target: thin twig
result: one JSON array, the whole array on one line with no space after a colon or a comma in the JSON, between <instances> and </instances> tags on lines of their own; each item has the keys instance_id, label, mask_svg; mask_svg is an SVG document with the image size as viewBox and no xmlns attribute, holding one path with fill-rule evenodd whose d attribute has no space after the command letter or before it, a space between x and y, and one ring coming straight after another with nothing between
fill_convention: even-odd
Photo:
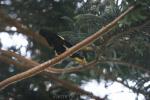
<instances>
[{"instance_id":1,"label":"thin twig","mask_svg":"<svg viewBox=\"0 0 150 100\"><path fill-rule=\"evenodd\" d=\"M44 71L44 72L39 75L41 75L45 77L45 76L49 77L47 78L50 79L58 84L59 84L65 88L72 91L77 93L78 94L82 95L86 95L97 100L103 100L103 99L99 97L94 95L90 92L84 90L79 87L79 86L72 83L66 80L61 80L56 77L51 75L51 73L47 71ZM10 59L4 56L0 55L0 61L4 62L8 64L12 64L20 68L20 67L24 69L28 69L38 65L40 64L36 62L31 60L30 62L30 60L23 57L16 54L17 56L17 57L21 58L20 61L20 62L24 62L24 60L27 64L28 62L28 66L24 63L25 64L17 63L19 62L12 60L14 59ZM15 53L12 53L8 51L6 51L5 54L9 53L8 54L8 55L13 54L14 57ZM4 51L3 52L4 54Z\"/></svg>"},{"instance_id":2,"label":"thin twig","mask_svg":"<svg viewBox=\"0 0 150 100\"><path fill-rule=\"evenodd\" d=\"M148 19L141 25L130 28L126 31L119 33L118 33L114 36L113 36L106 41L108 42L105 42L106 47L107 46L111 43L113 43L113 41L114 41L119 38L119 37L124 35L127 34L128 34L135 31L141 31L142 27L143 28L150 23L150 19Z\"/></svg>"},{"instance_id":3,"label":"thin twig","mask_svg":"<svg viewBox=\"0 0 150 100\"><path fill-rule=\"evenodd\" d=\"M102 28L98 31L92 35L88 37L82 41L70 48L65 52L54 58L37 66L26 71L13 76L4 80L0 82L0 88L1 90L10 85L17 82L22 80L36 75L43 71L50 66L53 66L54 65L65 58L79 50L84 47L95 41L101 34L111 31L113 28L118 22L119 21L126 15L136 7L134 6L130 6L127 10L115 19L110 23L104 27Z\"/></svg>"},{"instance_id":4,"label":"thin twig","mask_svg":"<svg viewBox=\"0 0 150 100\"><path fill-rule=\"evenodd\" d=\"M143 68L143 66L138 65L129 63L129 62L122 61L118 60L107 59L105 60L101 60L97 63L111 63L115 64L124 65L128 67L132 67L138 69L139 69L150 74L150 70Z\"/></svg>"},{"instance_id":5,"label":"thin twig","mask_svg":"<svg viewBox=\"0 0 150 100\"><path fill-rule=\"evenodd\" d=\"M46 69L45 70L45 71L55 74L70 73L81 71L87 69L89 69L95 66L93 65L96 65L97 61L95 60L92 61L84 65L80 65L75 67L71 67L71 66L67 68L62 67L62 68L53 67L49 67ZM7 56L11 57L15 57L18 61L26 65L26 69L27 67L28 69L36 66L39 65L38 63L32 60L26 58L20 55L13 52L0 49L1 54ZM5 61L4 59L3 61Z\"/></svg>"},{"instance_id":6,"label":"thin twig","mask_svg":"<svg viewBox=\"0 0 150 100\"><path fill-rule=\"evenodd\" d=\"M7 54L11 56L8 57L18 57L15 59L22 58L18 61L22 62L26 61L24 62L28 63L28 65L27 67L25 63L23 64L18 63L17 61L13 61L13 59L10 59L6 57L1 55L0 57L0 61L6 62L8 64L13 64L18 67L20 68L20 67L25 69L36 66L37 64L38 66L38 63L34 61L24 58L24 57L9 51L1 50L3 51L2 55L4 52L6 56ZM55 77L50 75L51 73L50 74L47 70L45 75L45 73L41 73L40 75L46 76L44 75L48 76L48 78L58 83L59 84L60 84L67 89L75 92L89 96L92 98L99 98L95 96L91 93L81 89L76 85L74 85L71 83L65 80L66 81L62 80L61 80ZM129 67L132 67L141 69L147 72L147 70L146 70L142 67L141 66L132 64L125 62L117 60L113 60L109 59L110 60L100 60L99 63L111 63L109 62L117 64L125 65ZM89 66L85 66L84 67L84 71L90 68L92 68L95 66L93 65L88 64L90 65ZM77 72L82 71L78 69L77 70L75 66L74 70L71 71L71 69L68 69L72 72ZM68 72L63 70L61 70L59 71L63 71L68 73L69 71ZM96 100L100 100L102 99L98 99ZM93 67L88 67L91 66Z\"/></svg>"},{"instance_id":7,"label":"thin twig","mask_svg":"<svg viewBox=\"0 0 150 100\"><path fill-rule=\"evenodd\" d=\"M150 71L146 69L141 65L131 64L131 63L119 60L110 59L106 59L104 60L94 60L85 65L82 65L73 67L63 68L65 67L60 68L54 67L49 67L46 69L44 70L47 72L54 74L70 73L78 72L87 70L95 67L96 64L101 63L111 63L109 62L116 64L124 65L128 67L132 67L138 69L139 69L148 73L150 73ZM1 59L0 60L7 63L7 61L9 62L10 60L10 63L15 64L17 63L17 65L19 60L20 63L24 63L21 65L25 64L25 67L28 69L36 66L40 64L32 60L26 58L20 55L10 51L1 50L0 48L1 55L9 56L10 57L15 57L18 61L15 60L15 61L8 59L6 57L2 56ZM4 59L2 59L3 57L4 57Z\"/></svg>"}]
</instances>

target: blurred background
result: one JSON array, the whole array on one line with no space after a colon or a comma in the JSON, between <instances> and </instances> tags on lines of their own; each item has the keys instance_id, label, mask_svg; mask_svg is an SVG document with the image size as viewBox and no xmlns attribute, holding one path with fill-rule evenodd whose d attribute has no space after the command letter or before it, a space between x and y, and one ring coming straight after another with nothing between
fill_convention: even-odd
<instances>
[{"instance_id":1,"label":"blurred background","mask_svg":"<svg viewBox=\"0 0 150 100\"><path fill-rule=\"evenodd\" d=\"M96 61L88 68L68 73L52 74L51 75L61 80L64 80L79 86L80 88L93 93L93 95L97 96L106 100L128 100L150 100L150 25L150 0L0 0L0 71L0 79L1 81L7 78L23 71L29 66L27 62L23 62L24 60L18 58L9 52L15 52L16 54L40 63L44 62L56 56L55 55L53 48L47 45L38 33L41 28L44 28L56 32L72 44L76 44L94 33L117 17L132 4L137 4L138 6L135 10L130 13L116 25L114 29L111 31L102 35L98 40L89 45L90 49L84 48L80 51L88 62ZM39 74L31 78L29 78L14 84L6 88L2 91L0 91L0 100L62 100L62 96L71 97L70 100L94 100L87 95L81 95L80 92L76 92L66 88L48 77L49 76ZM76 67L80 65L70 58L66 58L64 61L54 66L57 68L68 68L73 66Z\"/></svg>"}]
</instances>

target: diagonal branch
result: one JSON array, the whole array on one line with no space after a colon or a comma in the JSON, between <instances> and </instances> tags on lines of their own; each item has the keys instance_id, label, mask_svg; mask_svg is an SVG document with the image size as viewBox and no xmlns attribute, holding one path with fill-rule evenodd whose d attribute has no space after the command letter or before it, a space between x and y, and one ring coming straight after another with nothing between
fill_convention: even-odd
<instances>
[{"instance_id":1,"label":"diagonal branch","mask_svg":"<svg viewBox=\"0 0 150 100\"><path fill-rule=\"evenodd\" d=\"M85 65L81 65L77 67L76 65L76 67L60 68L49 67L46 69L45 70L45 71L50 73L53 74L69 73L79 72L82 71L94 68L96 64L101 63L105 64L106 63L112 63L122 65L124 65L128 67L132 67L138 69L139 69L148 73L150 73L150 71L149 70L144 68L144 67L140 65L132 64L128 62L118 60L110 59L107 59L103 60L94 60ZM0 48L1 55L0 57L0 61L7 62L5 63L10 62L11 64L15 64L17 67L16 63L17 65L18 63L19 62L23 65L22 66L27 68L28 69L33 67L39 65L38 63L32 60L26 58L20 55L10 51L1 50ZM5 57L3 56L8 56L9 58L14 57L18 60L18 62L17 61L13 61L9 59L8 59Z\"/></svg>"},{"instance_id":2,"label":"diagonal branch","mask_svg":"<svg viewBox=\"0 0 150 100\"><path fill-rule=\"evenodd\" d=\"M56 78L52 76L49 78L53 79L53 80L65 85L65 89L66 88L70 90L75 91L77 92L78 90L81 95L86 95L96 100L103 100L105 99L95 96L91 93L79 88L78 86L74 85L74 86L73 88L72 83L67 82L63 80L59 80Z\"/></svg>"},{"instance_id":3,"label":"diagonal branch","mask_svg":"<svg viewBox=\"0 0 150 100\"><path fill-rule=\"evenodd\" d=\"M14 83L22 80L33 76L38 74L43 71L50 66L53 66L54 65L65 58L74 53L82 48L95 41L101 34L111 31L113 28L118 22L119 21L131 11L136 7L134 6L130 6L127 10L115 19L110 23L104 27L102 28L98 31L92 35L88 37L82 41L70 48L65 52L54 58L37 66L26 71L18 74L9 78L6 79L0 82L0 88L1 90L10 85Z\"/></svg>"},{"instance_id":4,"label":"diagonal branch","mask_svg":"<svg viewBox=\"0 0 150 100\"><path fill-rule=\"evenodd\" d=\"M38 65L38 63L34 61L24 58L24 57L12 52L3 50L0 50L1 51L0 61L4 62L8 64L10 64L10 63L15 65L16 66L20 68L20 67L26 69L27 69L34 66ZM40 74L40 75L45 76L49 77L48 78L61 85L65 88L69 90L74 91L74 92L89 96L92 98L94 98L98 100L102 100L100 99L98 99L99 98L95 96L91 93L81 89L76 85L74 85L71 83L65 80L66 81L62 80L58 79L58 78L51 75L50 74L52 73L46 70L45 72ZM140 69L146 72L150 73L150 71L149 71L138 65L127 63L129 62L126 62L118 60L107 59L105 60L101 60L97 62L100 63L108 63L112 62L111 63L124 65L128 67L132 67ZM77 72L82 71L76 67L73 69L74 68L69 69L69 68L65 69L61 69L58 71L67 72L65 73L69 72L64 70L69 70L71 72ZM90 69L94 67L94 65L90 65L89 63L89 66L85 66L81 68L84 68L84 71L90 68ZM8 56L9 58L14 57L21 62L19 63L16 61L14 60L13 62L13 59L9 59L6 57L5 56ZM23 64L19 64L23 62L24 62L29 63L28 64L28 67L25 63ZM20 59L18 58L20 58L22 59ZM3 55L4 54L4 57Z\"/></svg>"},{"instance_id":5,"label":"diagonal branch","mask_svg":"<svg viewBox=\"0 0 150 100\"><path fill-rule=\"evenodd\" d=\"M59 68L49 67L46 69L44 70L47 72L55 74L68 73L76 72L81 71L87 69L93 68L95 64L96 66L97 62L98 61L94 60L90 62L85 65L81 65L77 67L73 67L63 68L65 67ZM17 61L22 63L25 64L26 68L28 68L28 69L36 66L39 65L38 63L32 60L26 58L20 55L13 52L0 49L1 55L2 55L10 57L15 57L15 59L19 60ZM5 62L8 60L4 59L6 60L1 60ZM11 61L12 65L13 64L15 63Z\"/></svg>"},{"instance_id":6,"label":"diagonal branch","mask_svg":"<svg viewBox=\"0 0 150 100\"><path fill-rule=\"evenodd\" d=\"M80 95L87 95L87 96L92 98L96 100L103 100L103 99L97 96L96 96L92 93L82 89L77 85L74 84L66 80L61 80L54 76L52 76L50 72L46 71L44 71L44 72L39 75L42 75L44 78L45 76L49 79L50 79L58 84L71 91L75 92ZM20 56L16 54L19 58L22 58L20 57L24 58L19 60L21 61L19 62L25 62L23 61L27 62L23 64L19 63L18 62L13 60L14 59L9 59L9 58L3 55L0 55L0 61L1 61L8 64L12 64L20 68L27 69L31 68L40 64L36 62L31 60L31 61L28 59L22 57L22 56L19 57ZM14 54L12 51L12 53L8 51L5 52L5 53L7 52L9 56L11 54L15 55L15 52ZM28 63L28 66L25 64ZM11 55L10 57L12 57Z\"/></svg>"}]
</instances>

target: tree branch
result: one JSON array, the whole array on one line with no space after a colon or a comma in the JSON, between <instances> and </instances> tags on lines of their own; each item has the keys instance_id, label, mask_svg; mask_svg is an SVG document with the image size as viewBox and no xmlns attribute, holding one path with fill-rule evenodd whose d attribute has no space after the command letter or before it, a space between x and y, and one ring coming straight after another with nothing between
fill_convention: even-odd
<instances>
[{"instance_id":1,"label":"tree branch","mask_svg":"<svg viewBox=\"0 0 150 100\"><path fill-rule=\"evenodd\" d=\"M105 100L101 98L93 95L93 94L82 89L81 89L77 86L76 85L72 86L72 83L67 82L63 80L59 80L56 78L51 76L50 78L60 83L65 85L65 89L66 88L70 90L75 91L77 92L78 90L81 95L86 95L90 97L95 99L96 100Z\"/></svg>"},{"instance_id":2,"label":"tree branch","mask_svg":"<svg viewBox=\"0 0 150 100\"><path fill-rule=\"evenodd\" d=\"M103 60L94 60L85 65L82 65L74 67L62 68L64 67L60 68L48 67L49 68L45 69L45 71L50 73L53 74L71 73L78 72L93 68L98 63L111 63L109 62L116 64L124 65L130 67L136 68L144 71L148 73L150 73L150 71L146 69L143 68L143 66L133 64L123 61L110 59L107 59ZM4 57L5 58L3 59L1 59L2 58L3 58L3 56L3 55L5 56L14 57L21 63L22 63L22 66L25 65L24 67L26 67L28 69L36 66L40 64L32 60L26 58L20 55L10 51L1 50L0 48L0 50L2 57L1 56L0 58L1 62L2 61L7 63L8 60L8 64L15 64L17 67L16 62L18 65L18 62L17 61L13 61L9 59L6 57Z\"/></svg>"},{"instance_id":3,"label":"tree branch","mask_svg":"<svg viewBox=\"0 0 150 100\"><path fill-rule=\"evenodd\" d=\"M14 64L15 66L27 69L33 67L37 65L40 65L36 62L25 58L24 57L17 54L13 52L2 50L0 50L1 52L0 61L4 62L8 64ZM80 91L80 89L77 85L73 85L73 84L65 80L66 81L62 80L61 80L56 77L50 75L51 73L52 72L48 73L50 72L46 70L45 72L40 74L40 75L45 76L46 76L50 79L56 82L64 87L69 90L82 94L89 96L92 98L98 98L92 94L91 93L81 89ZM150 73L150 71L146 70L142 67L138 65L131 64L127 62L116 60L107 59L105 60L101 60L97 63L108 63L112 62L110 63L125 65L129 67L133 67L136 68L141 69L149 73ZM68 73L69 71L71 72L77 72L82 71L76 67L73 69L72 67L71 69L67 68L66 70L69 70L67 71L64 70L66 69L60 69L60 71L59 69L60 73ZM90 65L89 63L89 66L85 66L81 68L84 68L84 71L90 68L90 69L94 67L94 65ZM11 58L12 57L14 57L18 60L19 58L19 62L21 62L19 63L15 60L14 62L13 59L8 59ZM8 57L4 57L6 56L8 56L9 58L6 58ZM28 63L28 66L25 64ZM24 62L22 63L24 64L20 64L20 63ZM100 100L102 99L97 99ZM4 55L6 55L4 56L2 56ZM95 64L97 64L96 62ZM24 63L25 62L27 63Z\"/></svg>"},{"instance_id":4,"label":"tree branch","mask_svg":"<svg viewBox=\"0 0 150 100\"><path fill-rule=\"evenodd\" d=\"M137 26L130 28L126 31L119 33L118 33L114 36L113 36L107 40L108 41L104 44L107 46L115 40L122 36L126 34L128 34L135 31L141 31L142 27L143 28L150 23L150 19L146 19L144 23L138 26Z\"/></svg>"},{"instance_id":5,"label":"tree branch","mask_svg":"<svg viewBox=\"0 0 150 100\"><path fill-rule=\"evenodd\" d=\"M25 34L30 37L37 42L47 47L48 49L49 47L49 46L46 40L41 36L37 33L33 32L24 25L20 23L16 20L11 18L12 17L7 16L7 13L6 15L4 11L1 7L0 9L0 19L6 23L11 26L15 26L17 29L17 31Z\"/></svg>"},{"instance_id":6,"label":"tree branch","mask_svg":"<svg viewBox=\"0 0 150 100\"><path fill-rule=\"evenodd\" d=\"M119 83L120 83L126 87L130 89L134 92L138 92L137 91L142 94L145 95L149 95L149 93L145 91L138 89L133 86L130 86L123 81L121 80L122 81L118 80L114 80Z\"/></svg>"},{"instance_id":7,"label":"tree branch","mask_svg":"<svg viewBox=\"0 0 150 100\"><path fill-rule=\"evenodd\" d=\"M43 71L50 66L52 66L62 60L66 57L74 53L82 48L95 41L101 34L111 31L113 28L118 22L119 21L126 15L135 8L135 6L131 6L123 13L110 23L104 27L102 28L94 34L88 37L84 40L75 45L67 50L67 51L52 59L37 66L26 71L13 76L4 80L0 82L0 88L1 90L10 85L14 83L22 80L33 76L38 74Z\"/></svg>"},{"instance_id":8,"label":"tree branch","mask_svg":"<svg viewBox=\"0 0 150 100\"><path fill-rule=\"evenodd\" d=\"M82 95L86 95L97 100L103 100L103 99L97 96L93 95L93 93L86 91L80 88L79 86L72 83L66 80L61 80L54 76L52 76L50 72L46 71L45 71L39 75L42 75L43 77L47 76L48 78L49 79L50 79L58 84L59 84L65 88L72 91L77 93L78 94ZM16 55L15 54L15 53L7 51L6 52L4 50L3 53L5 52L5 54L6 56L8 52L8 55L10 55L10 57L12 57L10 54L12 54L13 56L14 58L14 54L16 56L22 59L18 60L21 62L25 62L23 61L27 62L23 64L19 63L18 62L13 60L14 59L9 59L9 58L3 55L0 55L0 61L4 62L8 64L12 64L20 68L20 67L24 69L28 69L38 65L40 65L36 62L31 60L30 62L30 60L16 54ZM28 63L28 65L25 64Z\"/></svg>"},{"instance_id":9,"label":"tree branch","mask_svg":"<svg viewBox=\"0 0 150 100\"><path fill-rule=\"evenodd\" d=\"M123 61L117 60L107 59L105 60L101 60L97 63L110 63L110 62L114 64L124 65L130 67L136 68L141 70L150 74L150 71L148 69L144 69L143 67L139 65L133 64Z\"/></svg>"},{"instance_id":10,"label":"tree branch","mask_svg":"<svg viewBox=\"0 0 150 100\"><path fill-rule=\"evenodd\" d=\"M75 66L77 67L72 67L64 68L64 67L57 69L59 68L49 67L46 69L44 70L50 73L56 74L69 73L77 72L87 69L93 68L95 64L96 66L97 62L98 61L94 60L92 61L87 64L78 66L79 67ZM28 69L36 66L39 65L38 63L32 60L26 58L20 55L13 52L9 51L2 50L0 49L1 54L7 56L11 57L15 57L19 62L25 64L26 68ZM4 61L5 63L5 60L1 60ZM10 61L13 63L15 62Z\"/></svg>"}]
</instances>

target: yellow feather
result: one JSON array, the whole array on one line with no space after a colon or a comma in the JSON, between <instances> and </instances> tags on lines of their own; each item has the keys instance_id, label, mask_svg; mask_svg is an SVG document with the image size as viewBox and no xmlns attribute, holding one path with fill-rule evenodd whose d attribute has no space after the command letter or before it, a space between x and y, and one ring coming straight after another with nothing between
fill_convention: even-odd
<instances>
[{"instance_id":1,"label":"yellow feather","mask_svg":"<svg viewBox=\"0 0 150 100\"><path fill-rule=\"evenodd\" d=\"M81 64L82 64L82 65L87 63L85 59L81 59L77 57L74 57L75 61L76 61Z\"/></svg>"}]
</instances>

